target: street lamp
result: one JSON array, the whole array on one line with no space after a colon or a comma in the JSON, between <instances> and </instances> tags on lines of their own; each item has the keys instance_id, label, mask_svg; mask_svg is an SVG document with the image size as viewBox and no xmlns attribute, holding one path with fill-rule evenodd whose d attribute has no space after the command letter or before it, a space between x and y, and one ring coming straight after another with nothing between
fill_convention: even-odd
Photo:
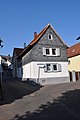
<instances>
[{"instance_id":1,"label":"street lamp","mask_svg":"<svg viewBox=\"0 0 80 120\"><path fill-rule=\"evenodd\" d=\"M2 88L2 59L0 62L1 62L0 65L0 69L1 67L0 72L1 75L0 80L0 93L1 99L3 99L3 95ZM4 42L2 41L0 37L0 46L2 49L3 45L2 43Z\"/></svg>"}]
</instances>

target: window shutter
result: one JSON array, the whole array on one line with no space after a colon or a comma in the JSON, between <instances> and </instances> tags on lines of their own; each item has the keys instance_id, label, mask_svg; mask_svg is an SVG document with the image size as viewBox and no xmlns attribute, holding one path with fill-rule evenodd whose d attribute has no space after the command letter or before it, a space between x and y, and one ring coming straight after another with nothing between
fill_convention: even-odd
<instances>
[{"instance_id":1,"label":"window shutter","mask_svg":"<svg viewBox=\"0 0 80 120\"><path fill-rule=\"evenodd\" d=\"M43 47L43 55L46 55L46 48Z\"/></svg>"},{"instance_id":2,"label":"window shutter","mask_svg":"<svg viewBox=\"0 0 80 120\"><path fill-rule=\"evenodd\" d=\"M61 72L61 64L58 64L58 71Z\"/></svg>"},{"instance_id":3,"label":"window shutter","mask_svg":"<svg viewBox=\"0 0 80 120\"><path fill-rule=\"evenodd\" d=\"M60 48L56 48L56 55L59 56L60 56Z\"/></svg>"},{"instance_id":4,"label":"window shutter","mask_svg":"<svg viewBox=\"0 0 80 120\"><path fill-rule=\"evenodd\" d=\"M53 67L52 64L46 64L44 68L44 71L47 72L52 72ZM49 65L49 66L48 67L48 65Z\"/></svg>"},{"instance_id":5,"label":"window shutter","mask_svg":"<svg viewBox=\"0 0 80 120\"><path fill-rule=\"evenodd\" d=\"M47 72L47 66L45 64L44 71Z\"/></svg>"}]
</instances>

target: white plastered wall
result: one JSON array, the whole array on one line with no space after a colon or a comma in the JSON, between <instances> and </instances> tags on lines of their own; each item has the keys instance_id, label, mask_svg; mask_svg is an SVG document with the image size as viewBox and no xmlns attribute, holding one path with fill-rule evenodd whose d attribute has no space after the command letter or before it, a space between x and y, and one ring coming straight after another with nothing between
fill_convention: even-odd
<instances>
[{"instance_id":1,"label":"white plastered wall","mask_svg":"<svg viewBox=\"0 0 80 120\"><path fill-rule=\"evenodd\" d=\"M22 75L23 78L22 79L26 80L27 78L31 78L31 63L29 63L23 66L23 77Z\"/></svg>"},{"instance_id":2,"label":"white plastered wall","mask_svg":"<svg viewBox=\"0 0 80 120\"><path fill-rule=\"evenodd\" d=\"M57 77L68 77L69 76L68 69L68 62L33 62L29 63L23 66L23 79L28 78L35 78L33 79L40 78L44 78ZM56 63L61 64L61 71L59 72L51 72L49 73L44 71L44 65L47 63Z\"/></svg>"},{"instance_id":3,"label":"white plastered wall","mask_svg":"<svg viewBox=\"0 0 80 120\"><path fill-rule=\"evenodd\" d=\"M68 70L72 72L73 71L77 71L75 72L80 71L80 55L76 56L75 56L68 59L70 62L70 64L68 66Z\"/></svg>"}]
</instances>

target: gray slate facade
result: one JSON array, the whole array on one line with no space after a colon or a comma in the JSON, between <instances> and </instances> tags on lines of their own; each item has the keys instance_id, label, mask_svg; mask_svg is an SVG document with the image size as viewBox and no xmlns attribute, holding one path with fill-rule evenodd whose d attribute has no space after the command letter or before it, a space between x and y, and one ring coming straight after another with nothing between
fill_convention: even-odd
<instances>
[{"instance_id":1,"label":"gray slate facade","mask_svg":"<svg viewBox=\"0 0 80 120\"><path fill-rule=\"evenodd\" d=\"M35 61L45 61L43 62L48 61L59 61L57 62L62 61L64 61L62 62L68 61L67 55L66 52L67 46L64 44L63 43L53 30L50 26L45 33L43 35L38 41L32 48L25 56L23 60L23 63L22 64L24 65L30 62ZM43 56L43 47L50 48L54 48L54 49L58 47L59 49L60 47L60 56ZM53 36L53 40L48 40L48 34L52 34Z\"/></svg>"}]
</instances>

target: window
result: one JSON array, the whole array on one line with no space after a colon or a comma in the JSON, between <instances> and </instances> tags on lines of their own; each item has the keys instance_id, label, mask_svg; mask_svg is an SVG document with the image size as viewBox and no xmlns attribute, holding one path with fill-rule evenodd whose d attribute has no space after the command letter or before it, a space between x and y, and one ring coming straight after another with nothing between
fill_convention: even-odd
<instances>
[{"instance_id":1,"label":"window","mask_svg":"<svg viewBox=\"0 0 80 120\"><path fill-rule=\"evenodd\" d=\"M52 63L48 63L50 64L46 64L44 70L46 72L61 72L61 64L53 63L55 64Z\"/></svg>"},{"instance_id":2,"label":"window","mask_svg":"<svg viewBox=\"0 0 80 120\"><path fill-rule=\"evenodd\" d=\"M52 68L51 64L46 64L45 67L45 72L49 72L52 71Z\"/></svg>"},{"instance_id":3,"label":"window","mask_svg":"<svg viewBox=\"0 0 80 120\"><path fill-rule=\"evenodd\" d=\"M57 64L53 64L53 71L57 70Z\"/></svg>"},{"instance_id":4,"label":"window","mask_svg":"<svg viewBox=\"0 0 80 120\"><path fill-rule=\"evenodd\" d=\"M70 64L70 60L68 60L68 66Z\"/></svg>"},{"instance_id":5,"label":"window","mask_svg":"<svg viewBox=\"0 0 80 120\"><path fill-rule=\"evenodd\" d=\"M43 48L43 55L48 56L60 56L60 48L54 48L56 49L52 48Z\"/></svg>"},{"instance_id":6,"label":"window","mask_svg":"<svg viewBox=\"0 0 80 120\"><path fill-rule=\"evenodd\" d=\"M56 55L56 49L52 49L52 55Z\"/></svg>"},{"instance_id":7,"label":"window","mask_svg":"<svg viewBox=\"0 0 80 120\"><path fill-rule=\"evenodd\" d=\"M50 71L51 69L51 64L47 64L46 67L47 67L47 71Z\"/></svg>"},{"instance_id":8,"label":"window","mask_svg":"<svg viewBox=\"0 0 80 120\"><path fill-rule=\"evenodd\" d=\"M50 40L54 39L53 38L52 34L48 34L48 39Z\"/></svg>"},{"instance_id":9,"label":"window","mask_svg":"<svg viewBox=\"0 0 80 120\"><path fill-rule=\"evenodd\" d=\"M50 53L50 52L49 48L46 48L46 55L49 55Z\"/></svg>"},{"instance_id":10,"label":"window","mask_svg":"<svg viewBox=\"0 0 80 120\"><path fill-rule=\"evenodd\" d=\"M44 48L43 46L43 55L48 56L50 55L50 48Z\"/></svg>"}]
</instances>

